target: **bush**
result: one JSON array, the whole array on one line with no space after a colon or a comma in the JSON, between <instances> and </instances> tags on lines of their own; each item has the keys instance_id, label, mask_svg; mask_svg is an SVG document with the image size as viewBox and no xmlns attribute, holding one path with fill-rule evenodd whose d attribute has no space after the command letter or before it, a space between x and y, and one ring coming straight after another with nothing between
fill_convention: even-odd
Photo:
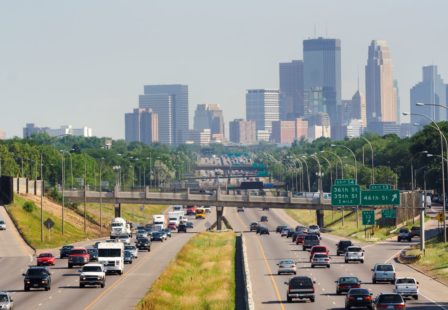
<instances>
[{"instance_id":1,"label":"bush","mask_svg":"<svg viewBox=\"0 0 448 310\"><path fill-rule=\"evenodd\" d=\"M36 207L34 203L35 202L27 201L23 204L23 208L26 212L30 213L34 212L33 211Z\"/></svg>"}]
</instances>

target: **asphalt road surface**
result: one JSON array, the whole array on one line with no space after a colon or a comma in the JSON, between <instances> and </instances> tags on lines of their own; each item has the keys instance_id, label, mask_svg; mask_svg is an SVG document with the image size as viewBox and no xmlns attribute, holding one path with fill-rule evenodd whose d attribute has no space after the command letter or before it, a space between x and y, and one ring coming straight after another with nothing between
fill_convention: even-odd
<instances>
[{"instance_id":1,"label":"asphalt road surface","mask_svg":"<svg viewBox=\"0 0 448 310\"><path fill-rule=\"evenodd\" d=\"M78 268L68 269L66 259L59 259L59 253L55 250L51 251L58 257L56 266L50 267L52 273L52 285L50 291L34 290L27 292L23 291L23 274L29 265L35 265L36 259L29 255L33 252L24 244L7 215L0 214L6 220L8 227L6 231L0 231L0 291L11 291L15 302L15 309L62 309L66 310L73 309L132 309L146 293L168 264L182 247L196 232L206 230L216 219L216 213L212 209L212 213L207 215L205 220L193 220L195 228L186 233L173 233L171 238L164 242L152 242L151 252L139 252L139 257L131 264L125 265L125 271L123 275L107 275L105 288L79 288L79 277ZM76 244L82 246L93 244L93 241ZM0 212L4 212L2 207Z\"/></svg>"},{"instance_id":2,"label":"asphalt road surface","mask_svg":"<svg viewBox=\"0 0 448 310\"><path fill-rule=\"evenodd\" d=\"M355 263L345 264L342 256L336 256L336 243L343 238L327 234L322 234L321 244L329 247L332 260L331 268L311 268L309 261L309 252L302 251L302 247L292 243L291 238L282 237L274 231L277 225L287 225L294 228L298 224L281 210L262 211L258 209L247 209L243 212L237 213L235 208L225 208L225 214L235 230L243 232L246 245L255 309L344 309L345 296L335 294L335 281L342 276L356 276L363 282L362 286L371 290L375 296L382 292L393 292L393 284L372 284L372 274L371 269L375 263L388 262L393 263L397 271L397 276L414 276L420 283L420 297L418 301L412 300L407 300L407 309L448 309L447 287L421 274L406 266L394 262L393 258L410 243L399 243L395 241L386 241L375 244L361 244L355 241L355 244L362 245L365 250L365 264ZM299 262L297 266L297 275L306 275L315 280L316 298L314 304L307 301L286 302L286 294L287 286L283 283L289 279L290 275L277 275L277 261L285 258L291 258ZM259 222L261 215L267 215L269 220L267 226L271 231L270 235L258 235L254 232L249 232L249 226L251 222Z\"/></svg>"}]
</instances>

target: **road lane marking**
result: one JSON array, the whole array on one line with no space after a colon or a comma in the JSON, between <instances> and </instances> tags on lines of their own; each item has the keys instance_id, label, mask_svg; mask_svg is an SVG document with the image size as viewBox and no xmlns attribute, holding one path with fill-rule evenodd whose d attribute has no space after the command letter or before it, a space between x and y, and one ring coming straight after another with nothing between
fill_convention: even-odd
<instances>
[{"instance_id":1,"label":"road lane marking","mask_svg":"<svg viewBox=\"0 0 448 310\"><path fill-rule=\"evenodd\" d=\"M283 310L285 309L283 303L283 302L280 296L279 290L272 275L272 271L269 265L268 261L261 243L258 237L256 239L258 242L259 248L262 255L264 259L265 264L269 272L270 276L269 276L273 285L277 298L280 303L281 309Z\"/></svg>"},{"instance_id":2,"label":"road lane marking","mask_svg":"<svg viewBox=\"0 0 448 310\"><path fill-rule=\"evenodd\" d=\"M442 309L448 310L448 308L445 307L441 305L435 301L420 293L420 295L429 301Z\"/></svg>"}]
</instances>

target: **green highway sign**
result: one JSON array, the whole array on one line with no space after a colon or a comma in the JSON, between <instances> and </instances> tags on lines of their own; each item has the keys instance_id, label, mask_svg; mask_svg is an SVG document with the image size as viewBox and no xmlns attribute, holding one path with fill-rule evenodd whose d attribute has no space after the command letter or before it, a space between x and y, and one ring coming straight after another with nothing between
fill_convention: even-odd
<instances>
[{"instance_id":1,"label":"green highway sign","mask_svg":"<svg viewBox=\"0 0 448 310\"><path fill-rule=\"evenodd\" d=\"M400 190L369 190L367 191L361 191L361 205L365 206L386 205L400 205Z\"/></svg>"},{"instance_id":2,"label":"green highway sign","mask_svg":"<svg viewBox=\"0 0 448 310\"><path fill-rule=\"evenodd\" d=\"M374 225L375 223L375 211L373 210L369 210L365 211L362 211L362 224L365 225Z\"/></svg>"},{"instance_id":3,"label":"green highway sign","mask_svg":"<svg viewBox=\"0 0 448 310\"><path fill-rule=\"evenodd\" d=\"M370 184L369 186L369 190L391 190L392 188L393 187L389 184Z\"/></svg>"},{"instance_id":4,"label":"green highway sign","mask_svg":"<svg viewBox=\"0 0 448 310\"><path fill-rule=\"evenodd\" d=\"M354 179L336 179L335 181L335 185L356 185L356 180Z\"/></svg>"},{"instance_id":5,"label":"green highway sign","mask_svg":"<svg viewBox=\"0 0 448 310\"><path fill-rule=\"evenodd\" d=\"M359 185L333 185L331 188L331 202L333 206L356 206L360 204L361 193Z\"/></svg>"},{"instance_id":6,"label":"green highway sign","mask_svg":"<svg viewBox=\"0 0 448 310\"><path fill-rule=\"evenodd\" d=\"M382 209L382 213L381 211L382 217L384 219L395 219L396 217L396 209Z\"/></svg>"}]
</instances>

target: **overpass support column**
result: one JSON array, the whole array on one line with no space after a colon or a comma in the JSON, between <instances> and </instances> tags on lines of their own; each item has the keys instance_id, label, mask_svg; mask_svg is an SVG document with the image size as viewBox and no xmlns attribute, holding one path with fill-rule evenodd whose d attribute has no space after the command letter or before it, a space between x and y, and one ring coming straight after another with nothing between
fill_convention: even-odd
<instances>
[{"instance_id":1,"label":"overpass support column","mask_svg":"<svg viewBox=\"0 0 448 310\"><path fill-rule=\"evenodd\" d=\"M217 226L216 226L218 231L221 231L222 229L222 221L223 211L224 207L222 206L218 206L216 207L217 217Z\"/></svg>"},{"instance_id":2,"label":"overpass support column","mask_svg":"<svg viewBox=\"0 0 448 310\"><path fill-rule=\"evenodd\" d=\"M322 228L323 226L324 228L324 211L322 210L316 210L316 222L318 226Z\"/></svg>"}]
</instances>

